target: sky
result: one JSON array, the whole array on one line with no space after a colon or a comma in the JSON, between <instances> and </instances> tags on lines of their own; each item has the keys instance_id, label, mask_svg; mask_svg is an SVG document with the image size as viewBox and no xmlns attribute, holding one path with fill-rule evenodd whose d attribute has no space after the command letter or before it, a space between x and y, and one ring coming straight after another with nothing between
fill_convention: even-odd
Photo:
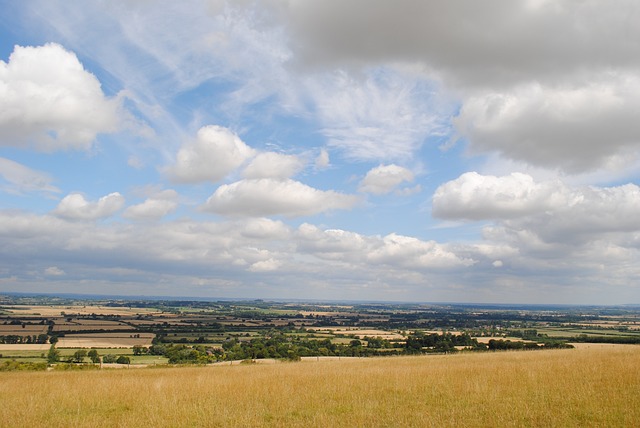
<instances>
[{"instance_id":1,"label":"sky","mask_svg":"<svg viewBox=\"0 0 640 428\"><path fill-rule=\"evenodd\" d=\"M640 304L640 4L636 1L467 0L193 1L112 0L108 1L0 0L0 292L56 293L237 298L489 303Z\"/></svg>"}]
</instances>

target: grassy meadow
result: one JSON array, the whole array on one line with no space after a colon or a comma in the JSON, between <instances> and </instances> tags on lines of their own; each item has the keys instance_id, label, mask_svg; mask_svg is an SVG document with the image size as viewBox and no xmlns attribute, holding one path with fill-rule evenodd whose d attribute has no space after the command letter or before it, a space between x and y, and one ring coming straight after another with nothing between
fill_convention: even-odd
<instances>
[{"instance_id":1,"label":"grassy meadow","mask_svg":"<svg viewBox=\"0 0 640 428\"><path fill-rule=\"evenodd\" d=\"M339 361L306 362L259 365L104 370L69 372L0 372L0 427L127 427L131 426L184 427L503 427L637 426L640 418L640 346L620 346L568 350L488 353L433 356L343 359Z\"/></svg>"}]
</instances>

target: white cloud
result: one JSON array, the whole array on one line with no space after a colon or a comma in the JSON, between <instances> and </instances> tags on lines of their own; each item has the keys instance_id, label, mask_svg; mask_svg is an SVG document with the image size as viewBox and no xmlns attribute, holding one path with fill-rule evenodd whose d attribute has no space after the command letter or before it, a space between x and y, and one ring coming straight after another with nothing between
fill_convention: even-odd
<instances>
[{"instance_id":1,"label":"white cloud","mask_svg":"<svg viewBox=\"0 0 640 428\"><path fill-rule=\"evenodd\" d=\"M5 158L0 157L0 175L8 184L4 185L0 185L0 189L10 193L20 193L37 191L51 193L59 193L60 189L52 185L52 178L47 174L43 172L31 169L21 164Z\"/></svg>"},{"instance_id":2,"label":"white cloud","mask_svg":"<svg viewBox=\"0 0 640 428\"><path fill-rule=\"evenodd\" d=\"M497 151L507 158L526 162L533 165L548 167L557 167L569 172L581 172L604 167L611 163L617 164L615 157L625 153L629 149L638 150L640 146L640 123L636 120L640 109L640 76L611 73L599 79L580 84L554 87L532 83L519 86L509 91L490 91L468 97L454 122L459 133L471 142L471 150L478 152Z\"/></svg>"},{"instance_id":3,"label":"white cloud","mask_svg":"<svg viewBox=\"0 0 640 428\"><path fill-rule=\"evenodd\" d=\"M153 115L166 106L157 93L175 95L216 78L232 83L239 88L220 104L222 112L236 118L249 106L274 96L282 112L301 114L315 113L329 145L350 159L390 162L412 157L432 134L451 134L449 117L461 106L456 128L474 153L497 151L508 158L572 173L601 168L613 169L611 162L640 154L637 139L638 83L640 32L627 17L635 15L634 0L620 0L614 9L600 2L575 3L489 1L481 6L456 1L443 3L402 0L396 4L347 0L338 5L301 2L236 2L213 8L207 5L153 7L145 2L138 2L123 16L118 6L90 5L72 11L59 5L37 4L46 21L115 74L128 90L142 92L134 96L139 107L166 135L172 121L168 113ZM89 25L99 19L116 40L106 45ZM194 182L199 177L176 172L175 181ZM455 97L461 104L453 107L441 100ZM173 30L170 36L162 29L171 23ZM509 104L509 110L500 110L500 104Z\"/></svg>"},{"instance_id":4,"label":"white cloud","mask_svg":"<svg viewBox=\"0 0 640 428\"><path fill-rule=\"evenodd\" d=\"M420 271L427 268L448 269L458 267L470 267L476 262L470 258L461 257L434 241L423 241L416 238L392 234L383 237L375 236L366 236L344 230L334 229L322 230L315 226L305 223L298 228L298 251L309 253L324 260L330 260L347 263L351 266L359 266L365 269L379 269L383 267L394 270L413 269Z\"/></svg>"},{"instance_id":5,"label":"white cloud","mask_svg":"<svg viewBox=\"0 0 640 428\"><path fill-rule=\"evenodd\" d=\"M290 283L304 284L305 295L321 296L317 292L329 289L334 294L344 287L355 287L349 298L362 298L362 287L367 284L367 297L405 299L418 295L420 299L459 300L461 295L480 296L490 292L489 302L501 293L506 293L507 301L525 293L533 293L550 280L554 281L554 290L548 291L550 296L570 296L586 284L607 283L608 289L621 293L629 287L628 278L640 274L636 264L640 246L640 238L636 232L613 235L609 233L593 233L598 239L589 243L575 242L546 243L533 233L504 224L485 234L485 242L481 244L446 244L393 234L385 236L365 235L338 229L324 229L306 223L296 229L268 219L249 219L226 222L206 222L187 220L132 225L118 222L75 222L56 217L0 211L0 240L7 245L0 246L0 268L9 278L13 272L21 271L19 283L27 281L25 271L31 270L36 278L63 258L73 262L74 278L68 284L89 293L88 281L101 287L126 283L125 293L133 290L170 295L182 295L206 291L212 295L223 292L237 297L252 290L251 285L258 279L265 291L281 291L294 298L301 288L290 289ZM517 289L495 285L512 279L520 284ZM183 280L179 293L169 285ZM278 275L250 276L276 270ZM224 278L215 284L206 278Z\"/></svg>"},{"instance_id":6,"label":"white cloud","mask_svg":"<svg viewBox=\"0 0 640 428\"><path fill-rule=\"evenodd\" d=\"M147 199L143 202L129 207L123 212L123 217L136 220L152 220L161 218L177 209L178 204L176 200L178 196L176 191L169 189L157 193Z\"/></svg>"},{"instance_id":7,"label":"white cloud","mask_svg":"<svg viewBox=\"0 0 640 428\"><path fill-rule=\"evenodd\" d=\"M446 268L470 266L476 263L471 259L467 259L461 258L441 245L433 241L422 241L416 238L394 234L390 234L383 238L379 246L369 253L368 258L370 262L394 265L420 269L427 268Z\"/></svg>"},{"instance_id":8,"label":"white cloud","mask_svg":"<svg viewBox=\"0 0 640 428\"><path fill-rule=\"evenodd\" d=\"M232 277L231 272L281 270L286 268L287 273L323 272L332 276L351 275L355 272L378 278L382 274L392 277L403 274L407 269L422 272L426 269L457 269L469 267L474 263L467 257L458 256L441 244L393 234L384 237L363 235L339 229L322 229L306 223L294 231L280 222L264 219L249 219L245 221L219 222L173 221L165 223L142 223L134 227L119 223L79 223L49 216L21 215L0 211L0 238L9 245L0 249L0 269L3 263L15 263L16 257L26 257L32 264L45 263L41 271L53 265L50 261L63 256L93 271L101 267L124 269L137 268L143 277L145 270L161 272L170 271L227 272Z\"/></svg>"},{"instance_id":9,"label":"white cloud","mask_svg":"<svg viewBox=\"0 0 640 428\"><path fill-rule=\"evenodd\" d=\"M282 264L279 260L269 259L268 260L260 261L254 263L250 266L248 270L254 272L270 272L278 270Z\"/></svg>"},{"instance_id":10,"label":"white cloud","mask_svg":"<svg viewBox=\"0 0 640 428\"><path fill-rule=\"evenodd\" d=\"M120 100L105 97L99 82L94 75L86 71L75 55L56 44L48 44L40 47L16 47L7 62L0 61L0 97L3 101L0 107L0 145L11 146L32 146L43 151L50 151L70 149L89 149L99 133L109 133L118 130L120 122Z\"/></svg>"},{"instance_id":11,"label":"white cloud","mask_svg":"<svg viewBox=\"0 0 640 428\"><path fill-rule=\"evenodd\" d=\"M437 99L434 88L424 81L391 68L378 68L356 78L342 71L324 77L308 80L307 85L313 98L319 119L323 127L322 132L328 140L328 145L341 151L347 158L355 160L398 160L409 159L422 145L427 136L444 132L443 119L449 115L448 106Z\"/></svg>"},{"instance_id":12,"label":"white cloud","mask_svg":"<svg viewBox=\"0 0 640 428\"><path fill-rule=\"evenodd\" d=\"M481 175L475 172L468 172L456 179L443 184L436 189L433 198L433 215L438 218L475 220L509 218L539 213L558 205L570 203L574 196L559 182L552 182L536 183L530 175L515 173L501 177Z\"/></svg>"},{"instance_id":13,"label":"white cloud","mask_svg":"<svg viewBox=\"0 0 640 428\"><path fill-rule=\"evenodd\" d=\"M322 230L316 226L304 222L296 231L297 240L297 244L299 251L312 254L319 258L333 260L339 260L349 262L361 262L367 252L372 244L365 236L352 232L339 229L330 229Z\"/></svg>"},{"instance_id":14,"label":"white cloud","mask_svg":"<svg viewBox=\"0 0 640 428\"><path fill-rule=\"evenodd\" d=\"M459 99L460 115L455 121L455 128L473 154L498 152L506 158L572 174L605 169L615 173L621 159L640 158L640 125L636 119L640 110L640 60L635 53L640 49L640 31L628 17L638 14L634 0L617 1L615 9L601 2L514 2L506 0L491 0L473 6L464 1L432 2L405 0L393 3L347 0L339 4L295 2L282 9L283 21L292 34L295 58L308 66L323 70L334 68L369 70L382 64L408 64L421 71L424 79L439 82ZM412 145L422 140L418 134L397 132L378 118L376 100L380 99L390 106L395 104L380 95L385 86L377 84L363 96L355 89L345 92L338 82L342 95L327 105L343 119L326 114L325 132L332 144L343 149L352 158L360 159L369 154L369 159L398 159L397 154L412 152ZM406 114L389 111L386 116L399 124L412 115L410 123L418 123L414 101L408 97L402 101ZM386 150L373 142L389 140L388 135L396 136ZM371 106L371 112L358 117L361 105ZM349 83L351 88L358 88L358 83ZM322 114L322 97L318 96L320 108Z\"/></svg>"},{"instance_id":15,"label":"white cloud","mask_svg":"<svg viewBox=\"0 0 640 428\"><path fill-rule=\"evenodd\" d=\"M394 193L400 196L402 196L407 197L421 192L422 190L422 185L418 184L412 187L406 187L399 189L397 189Z\"/></svg>"},{"instance_id":16,"label":"white cloud","mask_svg":"<svg viewBox=\"0 0 640 428\"><path fill-rule=\"evenodd\" d=\"M380 1L346 0L337 5L330 2L289 2L282 15L293 33L297 56L308 63L323 66L341 64L364 64L405 61L411 63L419 62L456 85L495 86L512 84L517 81L565 78L586 69L620 67L636 68L640 61L635 53L640 46L640 31L629 18L637 13L635 0L617 1L615 9L602 2L544 2L515 2L507 0L489 0L477 4L464 1L435 1L401 0L392 3Z\"/></svg>"},{"instance_id":17,"label":"white cloud","mask_svg":"<svg viewBox=\"0 0 640 428\"><path fill-rule=\"evenodd\" d=\"M257 216L283 215L289 217L307 216L338 209L348 209L354 206L359 200L356 196L343 194L333 191L322 191L293 180L255 179L246 179L231 184L220 186L207 201L203 208L208 211L224 215Z\"/></svg>"},{"instance_id":18,"label":"white cloud","mask_svg":"<svg viewBox=\"0 0 640 428\"><path fill-rule=\"evenodd\" d=\"M324 149L321 149L320 153L316 159L315 164L316 168L319 169L325 169L329 167L330 165L330 159L329 154L327 150L323 148Z\"/></svg>"},{"instance_id":19,"label":"white cloud","mask_svg":"<svg viewBox=\"0 0 640 428\"><path fill-rule=\"evenodd\" d=\"M370 170L359 184L358 191L379 195L389 193L405 182L411 182L415 179L413 173L409 170L394 164L388 165L381 165Z\"/></svg>"},{"instance_id":20,"label":"white cloud","mask_svg":"<svg viewBox=\"0 0 640 428\"><path fill-rule=\"evenodd\" d=\"M298 157L293 155L286 155L273 152L264 152L257 155L244 170L242 174L245 178L251 179L268 178L282 179L289 178L295 175L304 168L304 162Z\"/></svg>"},{"instance_id":21,"label":"white cloud","mask_svg":"<svg viewBox=\"0 0 640 428\"><path fill-rule=\"evenodd\" d=\"M611 187L597 187L593 186L569 187L560 181L535 182L531 176L515 173L504 177L482 176L476 173L466 173L457 179L444 184L437 189L433 198L433 212L435 216L446 219L481 220L493 220L498 222L499 228L489 228L492 239L534 243L539 242L543 247L549 244L568 244L575 245L600 239L612 239L617 242L640 229L640 187L634 184Z\"/></svg>"},{"instance_id":22,"label":"white cloud","mask_svg":"<svg viewBox=\"0 0 640 428\"><path fill-rule=\"evenodd\" d=\"M241 230L241 236L252 239L278 239L283 240L289 237L289 229L282 221L276 221L266 218L248 218L242 222L243 226Z\"/></svg>"},{"instance_id":23,"label":"white cloud","mask_svg":"<svg viewBox=\"0 0 640 428\"><path fill-rule=\"evenodd\" d=\"M546 243L580 245L601 240L607 242L612 242L618 245L627 246L631 236L640 230L640 187L634 184L627 184L622 186L610 187L598 187L590 186L571 189L570 203L554 205L552 209L538 215L514 220L503 225L510 230L529 230Z\"/></svg>"},{"instance_id":24,"label":"white cloud","mask_svg":"<svg viewBox=\"0 0 640 428\"><path fill-rule=\"evenodd\" d=\"M101 197L98 201L94 202L87 201L84 196L78 193L73 193L66 196L62 199L56 208L53 213L60 217L71 220L95 220L113 215L123 207L125 201L123 196L119 192L115 192L108 195Z\"/></svg>"},{"instance_id":25,"label":"white cloud","mask_svg":"<svg viewBox=\"0 0 640 428\"><path fill-rule=\"evenodd\" d=\"M199 129L195 141L184 144L179 150L176 156L175 164L164 169L170 178L176 182L183 183L195 183L209 181L214 182L220 180L239 167L250 158L255 155L255 151L244 143L236 134L226 128L218 126L207 126Z\"/></svg>"},{"instance_id":26,"label":"white cloud","mask_svg":"<svg viewBox=\"0 0 640 428\"><path fill-rule=\"evenodd\" d=\"M50 266L52 267L48 267L44 270L44 274L48 276L62 276L67 275L65 271L55 266Z\"/></svg>"},{"instance_id":27,"label":"white cloud","mask_svg":"<svg viewBox=\"0 0 640 428\"><path fill-rule=\"evenodd\" d=\"M142 169L144 166L144 162L138 157L133 155L128 157L127 163L129 166L135 169Z\"/></svg>"}]
</instances>

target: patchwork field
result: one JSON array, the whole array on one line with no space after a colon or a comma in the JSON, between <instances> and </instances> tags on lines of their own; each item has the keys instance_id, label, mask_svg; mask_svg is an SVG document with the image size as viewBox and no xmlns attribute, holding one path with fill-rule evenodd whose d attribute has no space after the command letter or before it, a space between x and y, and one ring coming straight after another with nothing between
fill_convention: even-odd
<instances>
[{"instance_id":1,"label":"patchwork field","mask_svg":"<svg viewBox=\"0 0 640 428\"><path fill-rule=\"evenodd\" d=\"M153 314L158 312L152 309L140 308L116 307L96 305L76 305L72 306L64 305L6 305L3 309L14 316L44 316L48 317L59 316L62 314L77 315L89 315L93 314L100 315L112 315L125 316Z\"/></svg>"},{"instance_id":2,"label":"patchwork field","mask_svg":"<svg viewBox=\"0 0 640 428\"><path fill-rule=\"evenodd\" d=\"M122 333L94 333L92 334L83 334L67 335L60 338L57 344L57 348L130 348L136 345L145 346L150 346L155 335L151 333L140 333L136 334Z\"/></svg>"},{"instance_id":3,"label":"patchwork field","mask_svg":"<svg viewBox=\"0 0 640 428\"><path fill-rule=\"evenodd\" d=\"M502 337L476 337L475 339L480 343L489 343L490 340L501 340L499 339L505 340L520 341L523 339L515 337L510 337L508 336L504 337L500 336ZM523 342L531 342L526 340Z\"/></svg>"},{"instance_id":4,"label":"patchwork field","mask_svg":"<svg viewBox=\"0 0 640 428\"><path fill-rule=\"evenodd\" d=\"M47 325L23 325L25 326L17 325L12 325L0 324L0 335L17 335L21 336L30 335L35 335L42 334L47 332Z\"/></svg>"},{"instance_id":5,"label":"patchwork field","mask_svg":"<svg viewBox=\"0 0 640 428\"><path fill-rule=\"evenodd\" d=\"M371 358L354 358L332 361L207 367L71 372L0 372L0 427L104 427L145 426L164 427L187 426L225 427L608 427L637 426L640 414L640 346L598 347L582 350L487 353L441 356Z\"/></svg>"},{"instance_id":6,"label":"patchwork field","mask_svg":"<svg viewBox=\"0 0 640 428\"><path fill-rule=\"evenodd\" d=\"M604 343L572 343L575 349L579 350L602 349L606 349L629 348L636 348L640 353L640 347L637 345L618 344Z\"/></svg>"},{"instance_id":7,"label":"patchwork field","mask_svg":"<svg viewBox=\"0 0 640 428\"><path fill-rule=\"evenodd\" d=\"M0 344L0 351L45 351L49 349L51 345L49 344Z\"/></svg>"},{"instance_id":8,"label":"patchwork field","mask_svg":"<svg viewBox=\"0 0 640 428\"><path fill-rule=\"evenodd\" d=\"M397 333L378 329L362 329L356 328L334 327L325 327L323 328L319 328L312 330L319 332L330 332L334 334L352 335L358 338L371 337L378 337L390 340L396 339L401 340L406 337Z\"/></svg>"},{"instance_id":9,"label":"patchwork field","mask_svg":"<svg viewBox=\"0 0 640 428\"><path fill-rule=\"evenodd\" d=\"M78 331L115 330L133 330L132 326L127 324L115 321L97 320L83 320L73 321L72 322L58 321L53 328L53 333L72 331Z\"/></svg>"}]
</instances>

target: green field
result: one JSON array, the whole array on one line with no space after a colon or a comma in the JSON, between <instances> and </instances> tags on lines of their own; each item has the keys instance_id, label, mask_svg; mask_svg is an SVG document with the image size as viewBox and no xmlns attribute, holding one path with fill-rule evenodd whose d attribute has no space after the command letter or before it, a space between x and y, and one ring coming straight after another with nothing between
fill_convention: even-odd
<instances>
[{"instance_id":1,"label":"green field","mask_svg":"<svg viewBox=\"0 0 640 428\"><path fill-rule=\"evenodd\" d=\"M640 331L621 331L614 329L585 329L569 327L539 327L538 332L542 334L546 334L550 337L572 337L584 334L588 336L605 336L628 337L640 337Z\"/></svg>"}]
</instances>

